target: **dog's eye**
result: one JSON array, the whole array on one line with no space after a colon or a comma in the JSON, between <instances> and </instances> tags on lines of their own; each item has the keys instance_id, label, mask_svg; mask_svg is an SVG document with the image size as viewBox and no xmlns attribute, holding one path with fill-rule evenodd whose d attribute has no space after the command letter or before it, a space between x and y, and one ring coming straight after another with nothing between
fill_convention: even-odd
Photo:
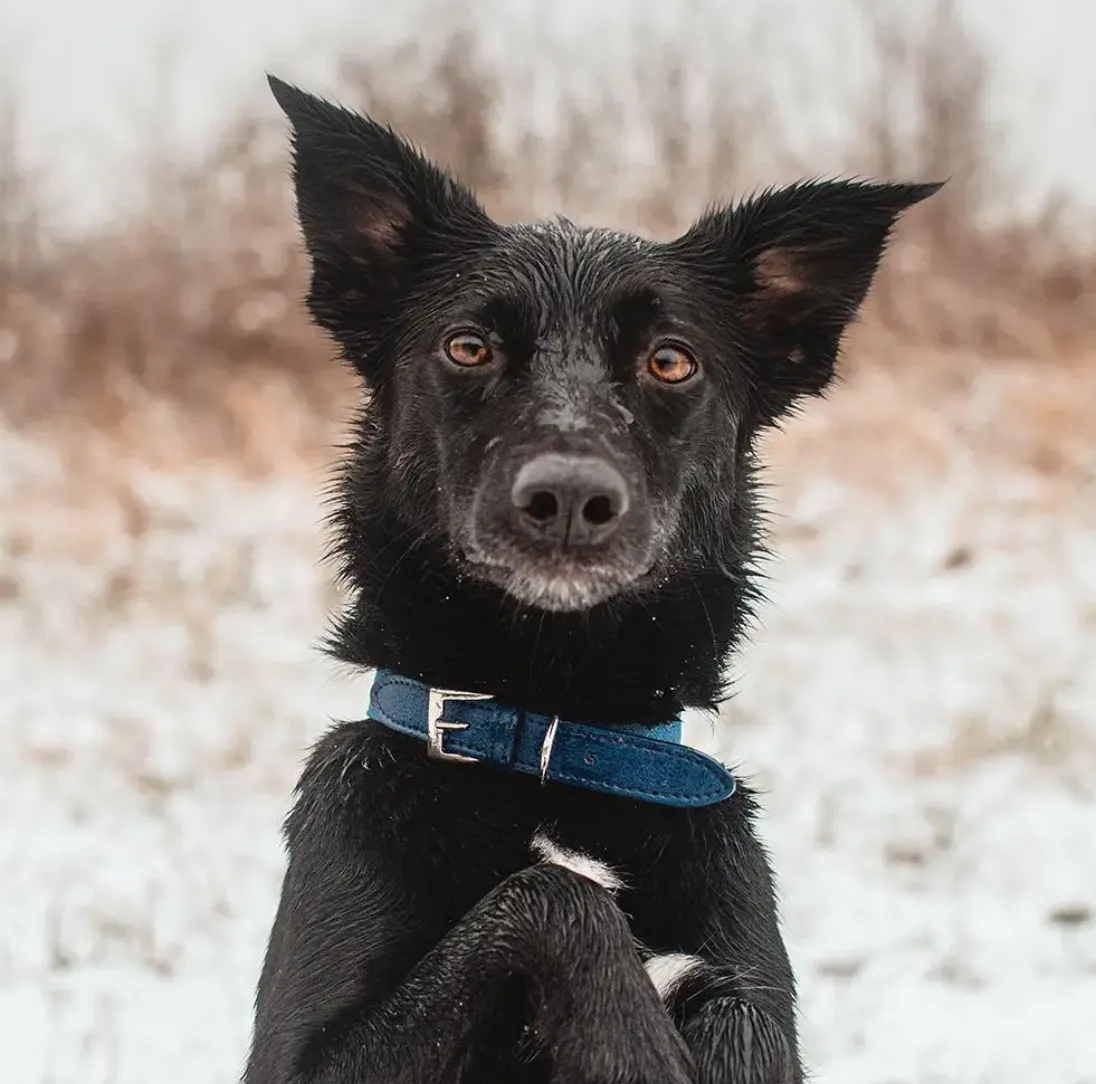
<instances>
[{"instance_id":1,"label":"dog's eye","mask_svg":"<svg viewBox=\"0 0 1096 1084\"><path fill-rule=\"evenodd\" d=\"M681 384L695 376L699 369L698 362L686 351L678 346L664 345L653 352L647 360L647 368L650 375L660 382L668 384Z\"/></svg>"},{"instance_id":2,"label":"dog's eye","mask_svg":"<svg viewBox=\"0 0 1096 1084\"><path fill-rule=\"evenodd\" d=\"M456 365L463 367L475 367L484 365L492 360L493 354L489 344L481 337L472 333L464 332L452 336L446 340L444 347L447 358Z\"/></svg>"}]
</instances>

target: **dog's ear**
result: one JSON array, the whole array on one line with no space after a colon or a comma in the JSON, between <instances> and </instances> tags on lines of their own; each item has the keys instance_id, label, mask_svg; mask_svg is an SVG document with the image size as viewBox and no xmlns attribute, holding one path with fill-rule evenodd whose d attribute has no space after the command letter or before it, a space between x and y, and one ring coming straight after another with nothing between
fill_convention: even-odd
<instances>
[{"instance_id":1,"label":"dog's ear","mask_svg":"<svg viewBox=\"0 0 1096 1084\"><path fill-rule=\"evenodd\" d=\"M313 271L309 307L319 323L335 335L360 368L364 362L348 338L367 337L367 325L399 292L408 273L433 252L466 251L470 239L488 234L494 226L472 193L448 174L432 164L391 129L364 116L314 96L268 75L271 91L292 125L293 173L299 220Z\"/></svg>"},{"instance_id":2,"label":"dog's ear","mask_svg":"<svg viewBox=\"0 0 1096 1084\"><path fill-rule=\"evenodd\" d=\"M800 396L820 393L833 378L841 336L856 314L870 286L892 228L901 212L938 191L940 184L883 184L849 181L808 182L766 192L738 206L709 212L672 245L708 278L718 276L731 293L735 321L749 338L761 421L776 421Z\"/></svg>"}]
</instances>

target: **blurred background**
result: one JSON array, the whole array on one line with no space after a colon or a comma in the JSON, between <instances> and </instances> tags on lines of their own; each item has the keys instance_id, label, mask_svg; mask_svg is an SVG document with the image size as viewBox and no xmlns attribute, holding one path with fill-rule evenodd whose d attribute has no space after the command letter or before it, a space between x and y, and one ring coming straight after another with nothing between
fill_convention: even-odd
<instances>
[{"instance_id":1,"label":"blurred background","mask_svg":"<svg viewBox=\"0 0 1096 1084\"><path fill-rule=\"evenodd\" d=\"M306 273L291 215L284 124L265 88L264 68L389 120L472 183L499 218L566 215L667 237L712 201L807 175L951 180L944 193L907 216L846 355L843 386L767 442L774 547L766 606L739 660L737 692L717 727L692 727L764 791L763 831L779 872L786 937L801 980L804 1045L818 1084L1092 1084L1096 1079L1096 75L1096 9L1078 0L864 0L482 3L253 0L5 0L0 15L0 1016L7 1079L32 1084L230 1084L244 1062L252 997L283 867L278 828L307 747L333 718L363 715L367 681L334 671L315 648L338 595L322 559L322 489L355 389L299 306Z\"/></svg>"}]
</instances>

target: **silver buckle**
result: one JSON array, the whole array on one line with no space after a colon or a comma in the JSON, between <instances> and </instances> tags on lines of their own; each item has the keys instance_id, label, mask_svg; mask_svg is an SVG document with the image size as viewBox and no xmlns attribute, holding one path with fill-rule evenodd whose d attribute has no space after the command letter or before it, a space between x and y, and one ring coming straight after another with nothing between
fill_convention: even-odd
<instances>
[{"instance_id":1,"label":"silver buckle","mask_svg":"<svg viewBox=\"0 0 1096 1084\"><path fill-rule=\"evenodd\" d=\"M487 700L494 698L490 694L474 693L452 690L430 688L429 693L427 719L427 754L429 758L456 763L476 763L477 758L449 752L443 746L445 731L461 731L468 728L468 724L445 721L441 718L446 700L472 701Z\"/></svg>"}]
</instances>

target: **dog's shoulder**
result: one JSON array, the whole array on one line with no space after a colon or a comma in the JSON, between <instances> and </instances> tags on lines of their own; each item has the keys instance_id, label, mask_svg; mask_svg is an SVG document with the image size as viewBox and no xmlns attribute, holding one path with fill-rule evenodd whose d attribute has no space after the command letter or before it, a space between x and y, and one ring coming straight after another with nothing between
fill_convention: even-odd
<instances>
[{"instance_id":1,"label":"dog's shoulder","mask_svg":"<svg viewBox=\"0 0 1096 1084\"><path fill-rule=\"evenodd\" d=\"M374 722L364 720L337 723L323 734L312 747L296 786L295 803L285 825L289 841L307 831L330 828L340 820L354 819L363 812L363 805L377 794L378 784L398 766L399 756L391 741L389 732Z\"/></svg>"},{"instance_id":2,"label":"dog's shoulder","mask_svg":"<svg viewBox=\"0 0 1096 1084\"><path fill-rule=\"evenodd\" d=\"M317 791L329 792L334 788L352 787L361 777L393 759L389 745L385 740L388 733L384 728L369 720L339 722L326 731L314 744L297 785L297 792L301 795Z\"/></svg>"}]
</instances>

